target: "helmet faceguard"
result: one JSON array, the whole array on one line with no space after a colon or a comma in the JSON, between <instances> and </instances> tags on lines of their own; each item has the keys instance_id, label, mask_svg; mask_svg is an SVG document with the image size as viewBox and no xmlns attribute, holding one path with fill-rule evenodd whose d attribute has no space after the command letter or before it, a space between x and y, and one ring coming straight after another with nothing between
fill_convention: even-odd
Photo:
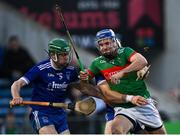
<instances>
[{"instance_id":1,"label":"helmet faceguard","mask_svg":"<svg viewBox=\"0 0 180 135\"><path fill-rule=\"evenodd\" d=\"M63 39L57 38L56 38L52 40L48 43L48 50L50 57L54 62L55 63L58 65L58 59L60 55L68 55L68 60L66 64L63 66L66 66L71 62L72 58L72 53L70 45Z\"/></svg>"},{"instance_id":2,"label":"helmet faceguard","mask_svg":"<svg viewBox=\"0 0 180 135\"><path fill-rule=\"evenodd\" d=\"M117 54L117 51L120 46L121 46L119 41L120 40L116 39L115 33L110 29L104 29L102 30L98 32L97 31L96 37L96 41L98 45L98 50L100 51L101 55L105 56L106 58L110 59L114 58Z\"/></svg>"}]
</instances>

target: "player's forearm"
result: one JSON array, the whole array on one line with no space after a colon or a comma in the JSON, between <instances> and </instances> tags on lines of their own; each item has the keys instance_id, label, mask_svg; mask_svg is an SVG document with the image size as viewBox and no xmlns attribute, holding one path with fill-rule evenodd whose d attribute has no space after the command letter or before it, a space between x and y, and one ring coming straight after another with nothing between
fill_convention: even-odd
<instances>
[{"instance_id":1,"label":"player's forearm","mask_svg":"<svg viewBox=\"0 0 180 135\"><path fill-rule=\"evenodd\" d=\"M87 95L95 97L102 99L103 99L103 95L102 94L99 90L99 89L94 86L90 84L86 81L80 81L79 83L75 82L77 83L71 83L69 86L70 89L73 89L74 88L78 90L82 93L86 95Z\"/></svg>"},{"instance_id":2,"label":"player's forearm","mask_svg":"<svg viewBox=\"0 0 180 135\"><path fill-rule=\"evenodd\" d=\"M13 98L20 97L19 92L20 94L20 87L19 86L15 81L11 87L11 93Z\"/></svg>"},{"instance_id":3,"label":"player's forearm","mask_svg":"<svg viewBox=\"0 0 180 135\"><path fill-rule=\"evenodd\" d=\"M131 63L128 67L122 70L124 73L127 73L140 70L147 65L147 63L138 61L134 61L136 62Z\"/></svg>"},{"instance_id":4,"label":"player's forearm","mask_svg":"<svg viewBox=\"0 0 180 135\"><path fill-rule=\"evenodd\" d=\"M82 81L80 81L81 91L81 92L90 96L92 96L102 99L104 98L103 94L99 91L99 89L92 85L86 82Z\"/></svg>"},{"instance_id":5,"label":"player's forearm","mask_svg":"<svg viewBox=\"0 0 180 135\"><path fill-rule=\"evenodd\" d=\"M20 97L20 93L19 95L21 87L25 85L25 84L22 80L18 80L14 82L11 87L11 93L13 98L15 98Z\"/></svg>"},{"instance_id":6,"label":"player's forearm","mask_svg":"<svg viewBox=\"0 0 180 135\"><path fill-rule=\"evenodd\" d=\"M137 58L136 60L132 62L129 66L122 70L124 73L128 73L133 71L137 71L140 70L145 67L148 63L146 60L147 59Z\"/></svg>"},{"instance_id":7,"label":"player's forearm","mask_svg":"<svg viewBox=\"0 0 180 135\"><path fill-rule=\"evenodd\" d=\"M125 94L121 94L117 92L113 91L109 91L107 92L103 92L103 94L108 101L112 103L125 103L126 101L126 95Z\"/></svg>"}]
</instances>

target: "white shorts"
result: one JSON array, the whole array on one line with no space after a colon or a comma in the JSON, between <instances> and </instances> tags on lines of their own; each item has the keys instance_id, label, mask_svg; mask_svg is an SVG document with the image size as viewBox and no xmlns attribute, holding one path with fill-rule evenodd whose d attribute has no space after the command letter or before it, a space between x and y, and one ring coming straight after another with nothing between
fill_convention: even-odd
<instances>
[{"instance_id":1,"label":"white shorts","mask_svg":"<svg viewBox=\"0 0 180 135\"><path fill-rule=\"evenodd\" d=\"M127 116L127 117L132 119L135 123L139 124L142 128L146 127L150 129L156 129L160 128L163 124L162 120L161 119L158 111L154 105L152 101L152 99L148 99L149 101L150 102L146 105L142 106L137 106L130 108L115 107L114 110L115 110L115 114L114 117L116 117L118 115L122 115Z\"/></svg>"}]
</instances>

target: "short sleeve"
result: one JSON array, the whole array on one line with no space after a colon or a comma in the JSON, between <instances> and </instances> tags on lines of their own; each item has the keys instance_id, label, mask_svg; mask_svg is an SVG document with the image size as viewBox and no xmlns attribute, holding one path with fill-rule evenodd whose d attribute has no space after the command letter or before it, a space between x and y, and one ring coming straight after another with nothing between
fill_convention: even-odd
<instances>
[{"instance_id":1,"label":"short sleeve","mask_svg":"<svg viewBox=\"0 0 180 135\"><path fill-rule=\"evenodd\" d=\"M97 76L95 76L96 85L100 85L101 83L105 81L105 78L101 75Z\"/></svg>"},{"instance_id":2,"label":"short sleeve","mask_svg":"<svg viewBox=\"0 0 180 135\"><path fill-rule=\"evenodd\" d=\"M129 62L130 60L130 59L133 55L137 53L136 51L129 47L126 47L124 51L125 53L125 55L128 60Z\"/></svg>"},{"instance_id":3,"label":"short sleeve","mask_svg":"<svg viewBox=\"0 0 180 135\"><path fill-rule=\"evenodd\" d=\"M26 73L25 74L21 79L23 79L26 83L27 84L28 84L36 79L39 75L40 71L38 67L36 66L33 67Z\"/></svg>"}]
</instances>

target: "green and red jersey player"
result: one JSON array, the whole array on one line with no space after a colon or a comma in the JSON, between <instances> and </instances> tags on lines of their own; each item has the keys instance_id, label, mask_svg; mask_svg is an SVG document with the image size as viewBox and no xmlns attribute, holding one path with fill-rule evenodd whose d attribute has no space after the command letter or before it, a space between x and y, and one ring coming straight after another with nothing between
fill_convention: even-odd
<instances>
[{"instance_id":1,"label":"green and red jersey player","mask_svg":"<svg viewBox=\"0 0 180 135\"><path fill-rule=\"evenodd\" d=\"M127 67L131 64L131 58L138 52L136 52L132 49L128 47L122 47L117 49L117 57L113 58L115 59L110 60L103 56L101 56L95 59L90 66L88 70L89 75L93 78L94 76L103 75L104 77L109 83L108 83L111 89L115 91L119 92L123 94L134 95L139 95L149 99L150 95L143 80L136 80L137 76L137 71L126 73L124 75L117 84L115 84L111 83L111 76L115 74L120 71L121 71ZM130 103L122 103L117 106L126 107L128 107L135 106Z\"/></svg>"},{"instance_id":2,"label":"green and red jersey player","mask_svg":"<svg viewBox=\"0 0 180 135\"><path fill-rule=\"evenodd\" d=\"M88 75L92 78L95 76L103 75L107 84L105 84L102 88L100 84L99 87L103 92L103 89L108 89L108 84L110 89L110 90L103 93L108 99L108 93L112 93L110 95L116 97L116 95L112 91L124 94L127 94L126 99L128 102L132 99L134 95L138 95L142 96L146 98L150 101L147 105L140 106L135 106L129 102L125 103L115 104L114 107L115 114L111 129L112 129L112 133L127 133L132 130L136 128L137 123L144 126L146 130L152 133L161 134L165 133L161 119L157 110L151 101L150 95L145 84L143 80L137 80L137 71L141 69L147 65L146 59L140 54L136 52L131 48L127 47L122 47L120 43L111 29L103 29L96 34L98 48L101 54L101 56L95 59L90 66L88 70ZM81 72L80 76L82 80L87 78L87 73Z\"/></svg>"}]
</instances>

